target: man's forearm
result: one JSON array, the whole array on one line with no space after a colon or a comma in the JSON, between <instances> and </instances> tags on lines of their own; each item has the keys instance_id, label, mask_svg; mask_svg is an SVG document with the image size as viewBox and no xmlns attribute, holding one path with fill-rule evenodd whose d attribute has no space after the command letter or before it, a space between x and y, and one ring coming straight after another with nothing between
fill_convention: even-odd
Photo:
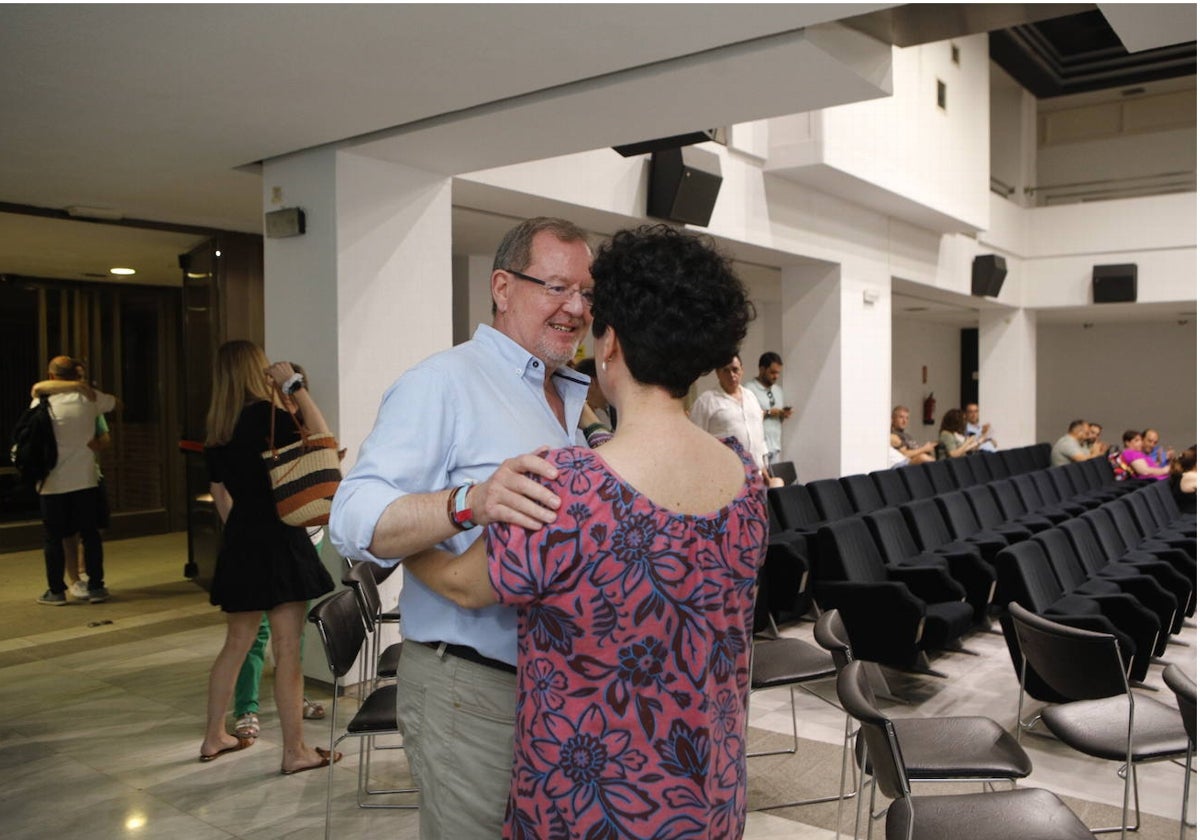
<instances>
[{"instance_id":1,"label":"man's forearm","mask_svg":"<svg viewBox=\"0 0 1200 840\"><path fill-rule=\"evenodd\" d=\"M481 537L463 554L458 556L439 550L428 550L408 558L405 562L405 569L434 591L464 608L477 609L496 603L497 598L489 583L485 541Z\"/></svg>"},{"instance_id":2,"label":"man's forearm","mask_svg":"<svg viewBox=\"0 0 1200 840\"><path fill-rule=\"evenodd\" d=\"M450 521L446 511L449 489L430 493L407 494L395 500L386 508L376 524L368 550L377 558L402 558L430 548L460 532Z\"/></svg>"}]
</instances>

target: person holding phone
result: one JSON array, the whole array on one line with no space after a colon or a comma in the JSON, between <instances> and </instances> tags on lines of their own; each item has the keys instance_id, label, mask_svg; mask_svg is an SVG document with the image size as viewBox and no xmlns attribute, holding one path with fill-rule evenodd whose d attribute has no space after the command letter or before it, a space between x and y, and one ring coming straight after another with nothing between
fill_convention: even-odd
<instances>
[{"instance_id":1,"label":"person holding phone","mask_svg":"<svg viewBox=\"0 0 1200 840\"><path fill-rule=\"evenodd\" d=\"M760 356L758 363L758 376L747 384L746 388L755 396L763 412L763 424L766 443L768 464L776 464L781 458L782 423L792 416L792 406L785 405L784 395L781 387L778 383L782 372L782 359L778 353L767 351Z\"/></svg>"}]
</instances>

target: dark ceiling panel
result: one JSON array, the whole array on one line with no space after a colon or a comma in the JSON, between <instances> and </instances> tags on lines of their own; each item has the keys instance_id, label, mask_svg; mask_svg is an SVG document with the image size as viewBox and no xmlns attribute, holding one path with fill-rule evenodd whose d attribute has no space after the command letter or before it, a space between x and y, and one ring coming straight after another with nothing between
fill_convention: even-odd
<instances>
[{"instance_id":1,"label":"dark ceiling panel","mask_svg":"<svg viewBox=\"0 0 1200 840\"><path fill-rule=\"evenodd\" d=\"M1196 41L1129 54L1100 11L1096 10L992 31L989 36L991 58L1024 87L1040 99L1104 89L1135 87L1150 81L1196 74Z\"/></svg>"}]
</instances>

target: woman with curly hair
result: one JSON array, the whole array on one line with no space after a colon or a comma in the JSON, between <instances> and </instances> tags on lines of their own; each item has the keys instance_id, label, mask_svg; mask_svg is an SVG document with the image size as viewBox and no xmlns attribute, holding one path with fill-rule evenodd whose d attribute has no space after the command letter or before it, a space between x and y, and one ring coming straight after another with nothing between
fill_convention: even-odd
<instances>
[{"instance_id":1,"label":"woman with curly hair","mask_svg":"<svg viewBox=\"0 0 1200 840\"><path fill-rule=\"evenodd\" d=\"M574 446L548 453L559 474L546 484L563 500L556 522L535 531L495 524L462 556L433 551L405 560L408 571L462 606L475 608L500 601L518 608L518 689L513 771L504 837L522 838L584 835L612 837L741 837L746 813L745 724L755 583L768 535L764 487L758 466L732 437L720 440L689 422L682 400L699 376L730 360L745 334L754 309L729 263L705 239L664 225L617 233L594 259L593 329L600 386L621 417L619 428L599 451Z\"/></svg>"}]
</instances>

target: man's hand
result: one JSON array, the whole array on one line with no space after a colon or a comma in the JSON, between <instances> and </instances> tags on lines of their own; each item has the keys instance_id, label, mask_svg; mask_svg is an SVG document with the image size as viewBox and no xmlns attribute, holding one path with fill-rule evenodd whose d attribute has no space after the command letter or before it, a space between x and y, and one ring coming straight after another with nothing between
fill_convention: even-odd
<instances>
[{"instance_id":1,"label":"man's hand","mask_svg":"<svg viewBox=\"0 0 1200 840\"><path fill-rule=\"evenodd\" d=\"M467 503L477 524L485 526L493 522L504 522L534 531L554 521L561 502L555 494L535 479L539 477L552 480L557 477L557 468L543 457L549 451L549 447L542 447L532 453L521 455L504 461L486 482L472 486L468 492Z\"/></svg>"},{"instance_id":2,"label":"man's hand","mask_svg":"<svg viewBox=\"0 0 1200 840\"><path fill-rule=\"evenodd\" d=\"M780 419L783 420L789 419L793 414L793 408L790 406L786 406L780 409Z\"/></svg>"}]
</instances>

